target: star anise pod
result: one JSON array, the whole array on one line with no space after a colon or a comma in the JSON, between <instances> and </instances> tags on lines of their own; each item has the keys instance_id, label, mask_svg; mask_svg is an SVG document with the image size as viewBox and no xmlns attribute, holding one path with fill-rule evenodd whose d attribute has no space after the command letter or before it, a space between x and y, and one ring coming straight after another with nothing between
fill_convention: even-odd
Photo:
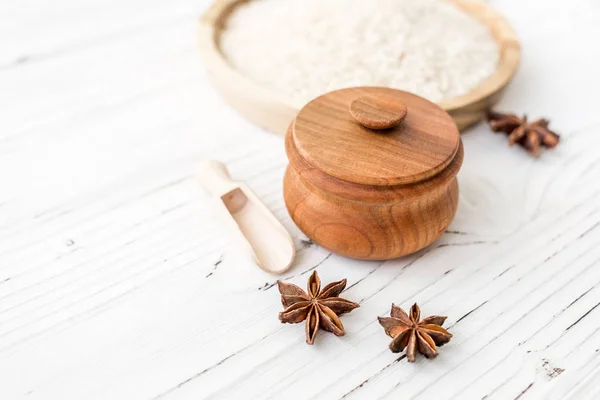
<instances>
[{"instance_id":1,"label":"star anise pod","mask_svg":"<svg viewBox=\"0 0 600 400\"><path fill-rule=\"evenodd\" d=\"M308 293L304 292L301 288L293 284L278 281L278 285L281 296L281 300L285 310L278 315L282 323L299 323L306 320L306 340L307 344L313 344L317 331L321 328L342 337L345 333L344 328L338 316L351 311L360 305L337 296L345 289L346 279L328 284L321 291L321 282L315 270L308 280L307 289Z\"/></svg>"},{"instance_id":2,"label":"star anise pod","mask_svg":"<svg viewBox=\"0 0 600 400\"><path fill-rule=\"evenodd\" d=\"M407 361L414 362L417 350L428 358L435 358L438 354L437 347L446 343L452 338L451 334L441 327L447 317L443 316L431 316L420 321L420 309L416 303L410 308L409 315L401 308L393 304L391 310L391 317L378 317L380 323L383 327L387 335L393 338L389 346L392 352L397 353L402 351L406 348Z\"/></svg>"},{"instance_id":3,"label":"star anise pod","mask_svg":"<svg viewBox=\"0 0 600 400\"><path fill-rule=\"evenodd\" d=\"M517 143L526 149L531 155L538 155L541 145L551 149L558 144L560 139L559 135L547 128L550 122L546 119L539 119L533 122L528 122L526 115L520 118L513 114L503 114L492 111L488 111L487 116L488 123L494 132L503 132L509 135L509 144L513 145Z\"/></svg>"}]
</instances>

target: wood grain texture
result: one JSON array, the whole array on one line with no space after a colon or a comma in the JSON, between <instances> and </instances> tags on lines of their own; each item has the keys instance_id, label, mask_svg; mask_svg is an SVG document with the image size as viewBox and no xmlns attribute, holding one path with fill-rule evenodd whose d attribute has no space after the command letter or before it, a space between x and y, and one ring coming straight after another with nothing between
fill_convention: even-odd
<instances>
[{"instance_id":1,"label":"wood grain texture","mask_svg":"<svg viewBox=\"0 0 600 400\"><path fill-rule=\"evenodd\" d=\"M369 96L362 96L352 101L349 107L349 111L356 122L367 128L377 130L386 130L394 127L401 123L406 118L407 109L405 105L390 98L382 99L381 97Z\"/></svg>"},{"instance_id":2,"label":"wood grain texture","mask_svg":"<svg viewBox=\"0 0 600 400\"><path fill-rule=\"evenodd\" d=\"M305 234L317 243L338 254L358 259L381 260L396 258L419 250L435 241L451 223L458 204L458 186L455 177L462 164L463 153L458 130L450 116L435 104L412 94L386 88L363 87L338 90L321 96L305 106L291 124L286 139L286 150L290 163L284 179L284 198L292 219ZM404 104L409 111L402 124L385 131L371 130L357 123L349 109L356 100L366 98L383 99L372 104Z\"/></svg>"},{"instance_id":3,"label":"wood grain texture","mask_svg":"<svg viewBox=\"0 0 600 400\"><path fill-rule=\"evenodd\" d=\"M291 124L291 131L295 147L302 156L312 166L336 178L353 183L382 186L408 184L427 179L437 174L448 166L454 158L459 147L460 137L455 124L448 114L435 104L410 93L382 87L363 87L338 90L321 96L304 106ZM406 104L408 113L403 123L395 128L384 131L374 131L357 124L349 111L350 104L356 99L364 96L384 97Z\"/></svg>"},{"instance_id":4,"label":"wood grain texture","mask_svg":"<svg viewBox=\"0 0 600 400\"><path fill-rule=\"evenodd\" d=\"M199 40L205 67L214 85L229 103L250 121L275 133L284 134L289 124L304 104L300 104L258 84L244 76L232 67L219 49L219 36L229 15L237 5L249 0L219 0L214 2L201 20ZM483 119L486 110L498 102L504 90L514 75L520 62L520 44L515 32L506 19L484 0L448 0L488 26L500 47L500 62L496 73L470 92L464 95L441 102L440 106L452 116L460 130L462 131Z\"/></svg>"},{"instance_id":5,"label":"wood grain texture","mask_svg":"<svg viewBox=\"0 0 600 400\"><path fill-rule=\"evenodd\" d=\"M532 118L549 117L562 138L560 146L533 159L481 124L462 136L466 156L458 177L461 199L453 222L437 241L418 253L392 261L359 261L341 257L311 242L291 221L283 200L282 181L288 162L281 137L268 133L238 115L212 87L197 51L197 19L212 3L206 0L87 0L58 0L51 2L5 2L0 21L6 40L0 41L0 339L0 400L364 399L438 400L597 400L600 371L600 169L598 104L600 59L597 49L599 11L596 0L528 0L493 0L489 2L512 22L528 53L497 108L525 112ZM303 287L314 269L325 283L348 278L344 297L362 306L343 318L346 336L323 335L315 346L305 345L303 325L282 325L276 316L282 309L274 277L259 269L230 243L228 232L197 180L198 163L208 157L225 161L233 178L245 182L293 235L298 250L295 265L280 278ZM418 301L423 313L449 315L445 325L454 336L435 360L418 359L412 366L388 350L389 340L375 318L388 314L391 302L407 307ZM372 192L373 199L385 200L385 192ZM344 186L337 189L345 196L355 192Z\"/></svg>"},{"instance_id":6,"label":"wood grain texture","mask_svg":"<svg viewBox=\"0 0 600 400\"><path fill-rule=\"evenodd\" d=\"M414 201L377 204L363 202L345 201L327 194L318 195L301 180L293 168L288 168L284 180L284 197L288 211L299 229L315 242L337 254L348 257L366 260L387 260L413 253L429 245L439 238L450 224L458 207L458 185L455 178L446 186L424 194Z\"/></svg>"}]
</instances>

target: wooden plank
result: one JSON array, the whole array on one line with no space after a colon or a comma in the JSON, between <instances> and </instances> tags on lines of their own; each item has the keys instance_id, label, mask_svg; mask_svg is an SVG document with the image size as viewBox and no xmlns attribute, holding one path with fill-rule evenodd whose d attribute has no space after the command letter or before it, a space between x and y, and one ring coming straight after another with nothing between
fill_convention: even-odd
<instances>
[{"instance_id":1,"label":"wooden plank","mask_svg":"<svg viewBox=\"0 0 600 400\"><path fill-rule=\"evenodd\" d=\"M0 25L6 39L0 45L0 287L0 399L64 399L313 398L446 398L594 399L600 364L600 196L600 154L595 150L600 132L596 97L600 83L595 77L600 61L593 38L599 36L593 1L570 2L533 0L526 9L516 0L496 0L491 3L513 23L524 46L523 64L499 109L526 112L532 117L548 116L562 137L561 146L534 159L482 125L463 135L465 160L459 176L461 199L455 220L438 242L416 254L389 262L363 262L339 257L307 241L291 221L283 203L281 183L287 162L282 139L249 124L226 104L211 87L202 68L196 44L197 19L210 1L91 1L58 0L51 5L34 0L1 6ZM196 179L197 164L207 157L225 161L234 179L243 180L293 235L298 251L296 264L283 278L302 286L315 267L324 282L348 278L345 297L362 305L341 319L348 334L340 338L320 332L313 347L305 345L302 325L281 325L276 317L281 308L274 277L260 270L235 249ZM425 313L445 314L454 337L434 361L419 359L411 365L387 350L389 340L375 319L387 313L392 302L408 307L417 300Z\"/></svg>"}]
</instances>

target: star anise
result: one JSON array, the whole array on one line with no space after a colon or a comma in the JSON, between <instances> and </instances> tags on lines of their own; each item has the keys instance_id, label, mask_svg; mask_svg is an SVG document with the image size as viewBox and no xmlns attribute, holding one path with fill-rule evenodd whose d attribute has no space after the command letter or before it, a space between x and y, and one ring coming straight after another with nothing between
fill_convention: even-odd
<instances>
[{"instance_id":1,"label":"star anise","mask_svg":"<svg viewBox=\"0 0 600 400\"><path fill-rule=\"evenodd\" d=\"M342 337L345 333L344 327L337 316L351 311L360 305L337 296L345 289L346 279L328 284L321 291L321 282L315 270L308 280L307 289L308 293L304 292L301 288L295 285L278 281L278 285L281 296L281 300L285 310L278 315L282 323L298 323L306 320L306 340L307 344L313 344L317 331L321 328Z\"/></svg>"},{"instance_id":2,"label":"star anise","mask_svg":"<svg viewBox=\"0 0 600 400\"><path fill-rule=\"evenodd\" d=\"M539 119L533 122L528 122L526 115L520 118L513 114L503 114L492 111L488 111L487 116L488 123L494 132L503 132L509 135L509 144L513 145L517 143L526 149L531 155L538 155L541 145L551 149L558 144L560 139L559 135L548 129L549 121L546 119Z\"/></svg>"},{"instance_id":3,"label":"star anise","mask_svg":"<svg viewBox=\"0 0 600 400\"><path fill-rule=\"evenodd\" d=\"M446 343L452 338L451 334L441 327L447 317L443 316L431 316L420 321L420 309L416 303L410 309L410 315L406 313L403 309L393 304L391 310L391 317L378 317L380 323L384 328L387 335L393 338L389 346L392 352L397 353L402 351L407 348L406 355L409 362L415 362L416 352L418 351L428 358L435 358L438 354L437 347Z\"/></svg>"}]
</instances>

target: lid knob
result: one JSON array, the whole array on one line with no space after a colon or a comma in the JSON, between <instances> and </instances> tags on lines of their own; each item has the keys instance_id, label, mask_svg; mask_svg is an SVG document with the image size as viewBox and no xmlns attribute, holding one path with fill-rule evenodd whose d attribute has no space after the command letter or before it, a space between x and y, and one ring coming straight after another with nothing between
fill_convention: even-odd
<instances>
[{"instance_id":1,"label":"lid knob","mask_svg":"<svg viewBox=\"0 0 600 400\"><path fill-rule=\"evenodd\" d=\"M350 113L356 122L367 128L374 130L381 130L393 128L402 122L405 118L407 114L407 107L403 104L396 100L391 98L368 96L360 96L351 103L349 109Z\"/></svg>"}]
</instances>

